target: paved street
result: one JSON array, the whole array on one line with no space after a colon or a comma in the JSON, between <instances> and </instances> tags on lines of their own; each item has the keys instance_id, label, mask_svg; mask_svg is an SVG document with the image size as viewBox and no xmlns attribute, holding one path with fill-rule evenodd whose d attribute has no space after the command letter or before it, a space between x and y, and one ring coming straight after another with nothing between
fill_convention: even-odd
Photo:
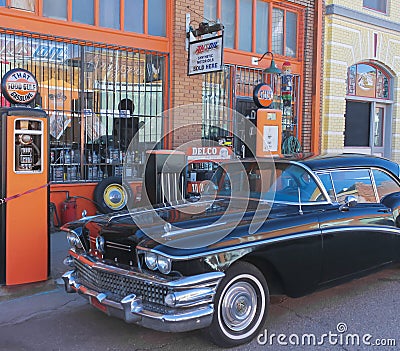
<instances>
[{"instance_id":1,"label":"paved street","mask_svg":"<svg viewBox=\"0 0 400 351\"><path fill-rule=\"evenodd\" d=\"M86 300L74 294L66 294L61 287L48 283L43 291L30 295L25 292L25 296L8 299L0 299L0 350L36 350L40 351L55 350L100 350L213 350L217 348L208 341L202 331L174 334L162 333L127 324L119 320L108 317L87 304ZM361 339L364 334L371 334L370 342L384 338L396 339L397 345L400 345L400 293L400 265L358 280L302 298L296 299L274 297L267 322L268 334L285 334L288 342L290 334L297 334L301 340L303 334L315 334L318 341L324 333L337 333L336 328L339 323L346 323L347 333L358 334ZM261 345L254 341L250 344L237 348L239 350L398 350L400 346L394 347L331 345L326 337L324 346L279 346L275 337L273 345ZM52 270L53 277L62 272L61 257L66 244L60 239L63 234L52 234L53 265ZM291 336L292 343L295 337Z\"/></svg>"}]
</instances>

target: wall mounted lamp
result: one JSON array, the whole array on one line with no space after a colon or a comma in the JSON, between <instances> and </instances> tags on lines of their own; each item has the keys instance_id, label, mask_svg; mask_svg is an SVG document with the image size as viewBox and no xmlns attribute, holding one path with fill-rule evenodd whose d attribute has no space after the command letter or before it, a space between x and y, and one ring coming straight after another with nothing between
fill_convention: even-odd
<instances>
[{"instance_id":1,"label":"wall mounted lamp","mask_svg":"<svg viewBox=\"0 0 400 351\"><path fill-rule=\"evenodd\" d=\"M259 62L268 54L271 55L271 62L270 67L263 70L263 73L266 74L275 74L279 75L282 74L282 70L277 67L275 62L273 53L271 51L267 51L256 61Z\"/></svg>"}]
</instances>

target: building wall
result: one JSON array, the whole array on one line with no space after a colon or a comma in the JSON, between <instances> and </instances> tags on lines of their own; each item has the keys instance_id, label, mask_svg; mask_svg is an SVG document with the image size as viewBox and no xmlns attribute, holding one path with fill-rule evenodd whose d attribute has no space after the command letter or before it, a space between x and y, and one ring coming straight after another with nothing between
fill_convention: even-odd
<instances>
[{"instance_id":1,"label":"building wall","mask_svg":"<svg viewBox=\"0 0 400 351\"><path fill-rule=\"evenodd\" d=\"M363 61L374 62L384 67L393 75L392 88L394 104L392 114L393 118L392 131L392 159L400 161L400 121L399 117L400 107L400 90L398 80L400 72L400 60L396 53L400 52L400 28L398 24L400 20L400 8L396 1L389 1L389 7L388 16L362 7L362 0L355 1L349 0L326 0L328 13L325 20L324 77L323 92L322 127L322 152L333 153L344 151L344 133L345 125L347 69L354 64ZM374 33L378 35L376 54L374 48Z\"/></svg>"},{"instance_id":2,"label":"building wall","mask_svg":"<svg viewBox=\"0 0 400 351\"><path fill-rule=\"evenodd\" d=\"M195 138L201 138L201 129L202 117L201 113L197 114L188 114L186 108L179 108L179 106L193 104L202 104L202 89L203 75L187 76L187 65L188 53L186 50L186 14L191 12L191 19L196 24L204 20L195 13L203 14L204 0L189 3L187 0L176 0L173 12L173 25L172 36L173 40L172 49L171 105L173 108L171 112L172 116L172 123L171 127L174 131L173 140L173 147L177 147ZM190 4L190 10L187 8Z\"/></svg>"}]
</instances>

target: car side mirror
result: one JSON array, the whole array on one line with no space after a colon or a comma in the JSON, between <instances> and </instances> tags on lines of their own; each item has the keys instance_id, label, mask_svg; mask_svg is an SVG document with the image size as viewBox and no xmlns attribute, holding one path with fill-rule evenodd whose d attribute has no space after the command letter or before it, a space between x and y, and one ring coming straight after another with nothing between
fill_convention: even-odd
<instances>
[{"instance_id":1,"label":"car side mirror","mask_svg":"<svg viewBox=\"0 0 400 351\"><path fill-rule=\"evenodd\" d=\"M341 211L348 211L351 207L355 207L357 205L358 201L357 202L357 197L353 195L349 195L345 197L345 203L340 206L339 209Z\"/></svg>"}]
</instances>

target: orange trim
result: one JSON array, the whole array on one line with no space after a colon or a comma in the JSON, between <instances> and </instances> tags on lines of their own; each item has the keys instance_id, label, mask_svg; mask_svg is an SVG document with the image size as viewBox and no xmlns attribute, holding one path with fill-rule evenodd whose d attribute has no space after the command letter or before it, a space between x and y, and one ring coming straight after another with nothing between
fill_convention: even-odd
<instances>
[{"instance_id":1,"label":"orange trim","mask_svg":"<svg viewBox=\"0 0 400 351\"><path fill-rule=\"evenodd\" d=\"M143 20L144 30L144 34L148 34L148 1L144 1Z\"/></svg>"},{"instance_id":2,"label":"orange trim","mask_svg":"<svg viewBox=\"0 0 400 351\"><path fill-rule=\"evenodd\" d=\"M43 0L37 0L36 4L37 6L36 11L35 11L38 16L42 16L43 14Z\"/></svg>"},{"instance_id":3,"label":"orange trim","mask_svg":"<svg viewBox=\"0 0 400 351\"><path fill-rule=\"evenodd\" d=\"M99 0L94 0L94 25L97 26L99 25Z\"/></svg>"},{"instance_id":4,"label":"orange trim","mask_svg":"<svg viewBox=\"0 0 400 351\"><path fill-rule=\"evenodd\" d=\"M314 72L314 89L312 97L312 140L311 151L317 155L320 151L320 122L321 114L320 116L321 94L321 80L320 78L322 74L322 47L323 43L322 32L321 30L315 30L315 52L313 60ZM322 28L323 20L322 21L323 11L323 0L317 0L316 12L315 16L316 20L316 24L313 28Z\"/></svg>"},{"instance_id":5,"label":"orange trim","mask_svg":"<svg viewBox=\"0 0 400 351\"><path fill-rule=\"evenodd\" d=\"M74 22L60 21L48 18L41 18L35 15L20 11L0 8L0 23L3 28L12 28L16 30L20 30L45 34L51 27L51 35L74 39L104 43L109 44L117 44L123 46L140 48L164 52L168 52L168 38L157 37L132 33L121 33L121 31L106 28L80 24Z\"/></svg>"},{"instance_id":6,"label":"orange trim","mask_svg":"<svg viewBox=\"0 0 400 351\"><path fill-rule=\"evenodd\" d=\"M125 11L125 0L120 0L120 28L123 32L124 31L125 23L125 15L124 17Z\"/></svg>"},{"instance_id":7,"label":"orange trim","mask_svg":"<svg viewBox=\"0 0 400 351\"><path fill-rule=\"evenodd\" d=\"M258 66L251 64L251 58L256 57L260 58L261 56L260 54L250 53L242 51L225 48L224 51L224 64L234 64L249 67L263 69L269 67L270 63L270 56L263 59ZM282 67L283 62L288 61L291 63L291 69L293 74L298 74L303 75L302 66L302 62L295 59L290 60L289 58L282 56L274 56L275 61L278 67Z\"/></svg>"},{"instance_id":8,"label":"orange trim","mask_svg":"<svg viewBox=\"0 0 400 351\"><path fill-rule=\"evenodd\" d=\"M67 0L67 21L72 21L72 0Z\"/></svg>"}]
</instances>

